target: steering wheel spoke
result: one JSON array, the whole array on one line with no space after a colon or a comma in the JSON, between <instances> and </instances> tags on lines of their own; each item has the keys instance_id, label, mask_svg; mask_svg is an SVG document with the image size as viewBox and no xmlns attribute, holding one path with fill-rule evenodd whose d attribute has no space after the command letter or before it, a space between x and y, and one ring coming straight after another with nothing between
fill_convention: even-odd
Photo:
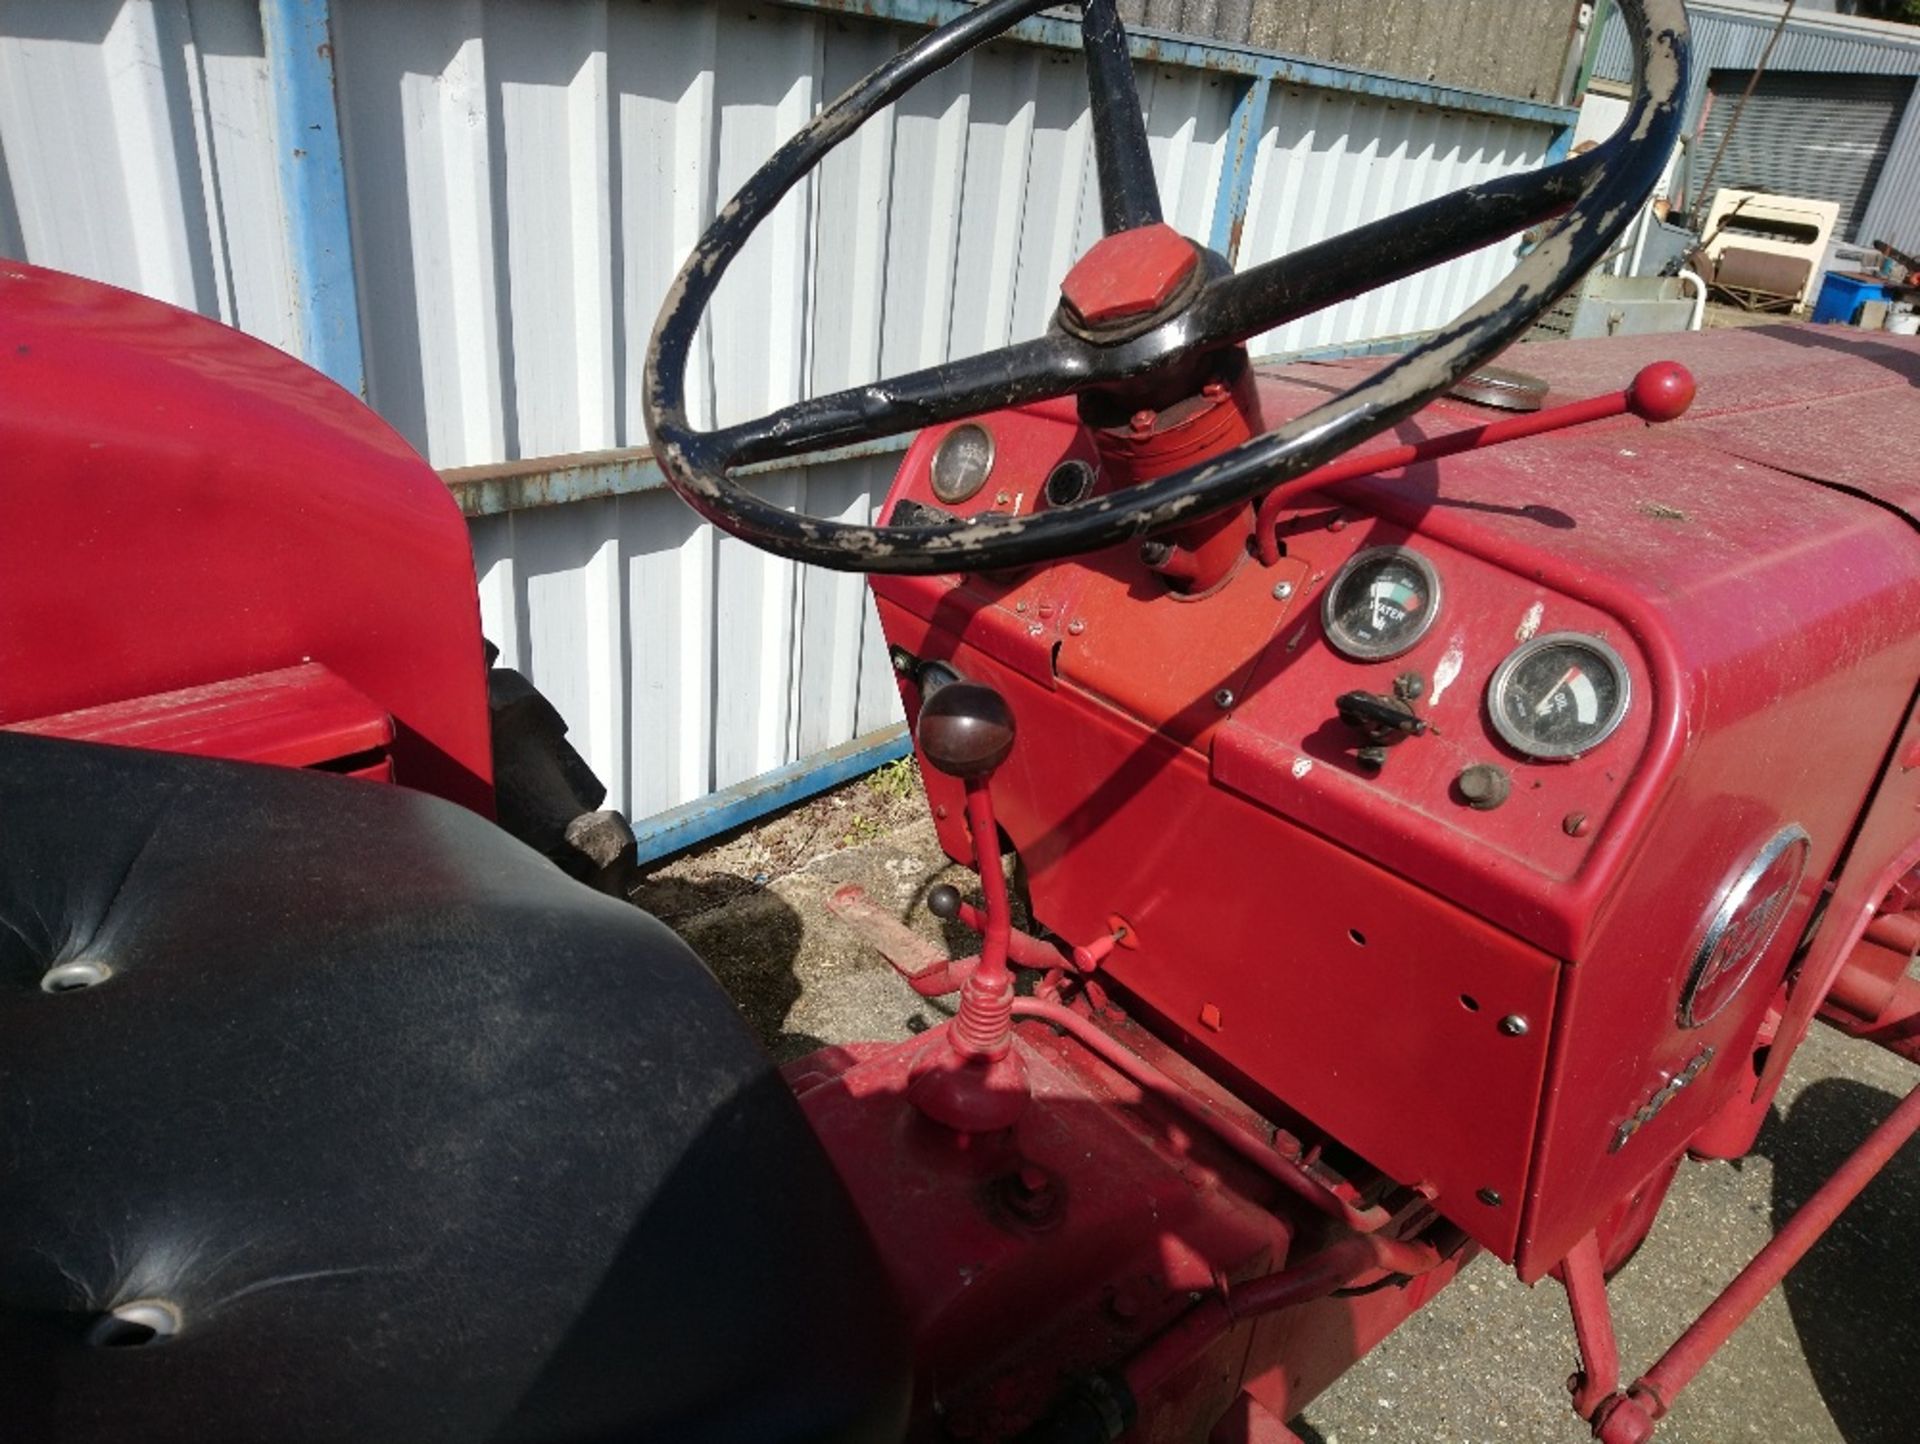
<instances>
[{"instance_id":1,"label":"steering wheel spoke","mask_svg":"<svg viewBox=\"0 0 1920 1444\"><path fill-rule=\"evenodd\" d=\"M1507 177L1476 185L1418 205L1217 280L1196 299L1189 321L1195 330L1240 341L1480 249L1560 215L1578 199L1590 176L1604 164L1606 156L1598 150L1564 163L1548 174Z\"/></svg>"},{"instance_id":2,"label":"steering wheel spoke","mask_svg":"<svg viewBox=\"0 0 1920 1444\"><path fill-rule=\"evenodd\" d=\"M1105 371L1096 348L1067 334L1050 335L900 376L798 402L764 417L698 437L697 456L721 466L747 465L907 433L955 419L1068 394L1098 379Z\"/></svg>"},{"instance_id":3,"label":"steering wheel spoke","mask_svg":"<svg viewBox=\"0 0 1920 1444\"><path fill-rule=\"evenodd\" d=\"M1113 0L1085 0L1082 27L1104 233L1110 235L1163 222L1163 211L1126 35Z\"/></svg>"}]
</instances>

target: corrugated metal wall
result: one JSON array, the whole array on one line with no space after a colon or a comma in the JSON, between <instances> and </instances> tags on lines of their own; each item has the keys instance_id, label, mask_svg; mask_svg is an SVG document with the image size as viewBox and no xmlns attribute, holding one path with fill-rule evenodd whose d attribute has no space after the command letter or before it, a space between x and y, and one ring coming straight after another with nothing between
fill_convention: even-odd
<instances>
[{"instance_id":1,"label":"corrugated metal wall","mask_svg":"<svg viewBox=\"0 0 1920 1444\"><path fill-rule=\"evenodd\" d=\"M287 349L297 350L292 274L271 138L272 124L259 11L242 0L163 0L153 3L89 0L26 3L0 3L0 251L106 281L217 317Z\"/></svg>"},{"instance_id":2,"label":"corrugated metal wall","mask_svg":"<svg viewBox=\"0 0 1920 1444\"><path fill-rule=\"evenodd\" d=\"M1493 93L1551 101L1558 96L1580 19L1580 0L1120 0L1127 22Z\"/></svg>"},{"instance_id":3,"label":"corrugated metal wall","mask_svg":"<svg viewBox=\"0 0 1920 1444\"><path fill-rule=\"evenodd\" d=\"M1265 260L1474 182L1538 167L1544 162L1551 136L1541 128L1344 97L1307 89L1276 92L1258 148L1240 262ZM1454 317L1510 269L1517 253L1511 242L1502 244L1294 323L1249 343L1257 357L1427 331Z\"/></svg>"},{"instance_id":4,"label":"corrugated metal wall","mask_svg":"<svg viewBox=\"0 0 1920 1444\"><path fill-rule=\"evenodd\" d=\"M716 207L805 117L915 32L855 16L776 6L662 0L333 0L333 52L369 399L441 468L643 445L637 386L651 324L672 272ZM947 70L837 152L812 184L795 192L721 287L692 386L697 420L734 420L818 392L1041 332L1065 270L1098 234L1089 120L1077 55L1009 42ZM898 706L860 579L801 570L719 537L663 490L632 490L472 519L486 631L556 701L613 802L640 818L885 726ZM259 20L248 0L13 0L0 9L0 247L219 315L290 349L298 345ZM1472 180L1540 164L1556 134L1540 120L1274 83L1253 153L1240 261L1260 260ZM1203 239L1217 230L1245 75L1157 64L1140 68L1156 165L1173 223ZM1426 329L1462 309L1511 267L1511 249L1498 247L1277 332L1265 350L1351 343ZM761 478L764 493L827 516L866 517L883 493L897 458L883 453Z\"/></svg>"},{"instance_id":5,"label":"corrugated metal wall","mask_svg":"<svg viewBox=\"0 0 1920 1444\"><path fill-rule=\"evenodd\" d=\"M1796 10L1767 64L1769 72L1815 72L1920 75L1920 28ZM1688 10L1693 29L1695 61L1688 130L1698 127L1710 74L1716 70L1752 70L1757 66L1784 8L1771 0L1690 0ZM1890 239L1910 250L1920 246L1920 104L1910 102L1883 171L1858 228L1860 237ZM1624 25L1616 9L1605 27L1595 71L1597 77L1618 82L1630 78L1631 56ZM1711 151L1696 161L1695 177L1702 180Z\"/></svg>"}]
</instances>

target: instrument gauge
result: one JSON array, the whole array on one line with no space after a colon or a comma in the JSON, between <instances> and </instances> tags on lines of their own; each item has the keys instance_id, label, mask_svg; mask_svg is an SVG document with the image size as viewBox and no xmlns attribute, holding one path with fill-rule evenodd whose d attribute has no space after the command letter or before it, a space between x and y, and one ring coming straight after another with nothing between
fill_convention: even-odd
<instances>
[{"instance_id":1,"label":"instrument gauge","mask_svg":"<svg viewBox=\"0 0 1920 1444\"><path fill-rule=\"evenodd\" d=\"M993 469L996 451L993 434L980 424L969 422L956 427L943 438L936 449L930 465L931 490L939 501L952 505L968 501L983 488Z\"/></svg>"},{"instance_id":2,"label":"instrument gauge","mask_svg":"<svg viewBox=\"0 0 1920 1444\"><path fill-rule=\"evenodd\" d=\"M1604 641L1589 635L1568 632L1543 635L1521 645L1498 667L1489 685L1488 702L1491 720L1498 734L1514 749L1535 759L1556 760L1579 756L1610 737L1627 715L1631 699L1630 677L1621 656Z\"/></svg>"},{"instance_id":3,"label":"instrument gauge","mask_svg":"<svg viewBox=\"0 0 1920 1444\"><path fill-rule=\"evenodd\" d=\"M1378 661L1398 656L1415 646L1431 629L1439 613L1442 596L1441 580L1432 565L1420 554L1402 547L1376 547L1358 553L1341 569L1325 593L1322 608L1323 627L1332 645L1346 656L1363 661Z\"/></svg>"}]
</instances>

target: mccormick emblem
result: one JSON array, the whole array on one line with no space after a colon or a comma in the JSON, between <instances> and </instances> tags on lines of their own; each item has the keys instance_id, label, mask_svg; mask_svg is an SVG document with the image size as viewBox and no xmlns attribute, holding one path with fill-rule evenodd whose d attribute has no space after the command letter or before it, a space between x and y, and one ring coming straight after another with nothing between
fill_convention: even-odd
<instances>
[{"instance_id":1,"label":"mccormick emblem","mask_svg":"<svg viewBox=\"0 0 1920 1444\"><path fill-rule=\"evenodd\" d=\"M1682 1028L1698 1028L1721 1012L1746 983L1771 944L1797 892L1807 864L1810 845L1806 831L1792 824L1773 836L1727 890L1713 916L1689 970L1677 1015Z\"/></svg>"}]
</instances>

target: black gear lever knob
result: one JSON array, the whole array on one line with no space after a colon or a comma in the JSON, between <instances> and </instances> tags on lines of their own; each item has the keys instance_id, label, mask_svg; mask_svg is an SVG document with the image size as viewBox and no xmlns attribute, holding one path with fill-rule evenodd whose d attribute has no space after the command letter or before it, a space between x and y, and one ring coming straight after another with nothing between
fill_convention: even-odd
<instances>
[{"instance_id":1,"label":"black gear lever knob","mask_svg":"<svg viewBox=\"0 0 1920 1444\"><path fill-rule=\"evenodd\" d=\"M961 779L985 778L1009 757L1015 741L1015 721L1009 705L995 689L977 682L962 680L942 685L927 698L921 710L917 728L918 745L929 763L942 773Z\"/></svg>"}]
</instances>

